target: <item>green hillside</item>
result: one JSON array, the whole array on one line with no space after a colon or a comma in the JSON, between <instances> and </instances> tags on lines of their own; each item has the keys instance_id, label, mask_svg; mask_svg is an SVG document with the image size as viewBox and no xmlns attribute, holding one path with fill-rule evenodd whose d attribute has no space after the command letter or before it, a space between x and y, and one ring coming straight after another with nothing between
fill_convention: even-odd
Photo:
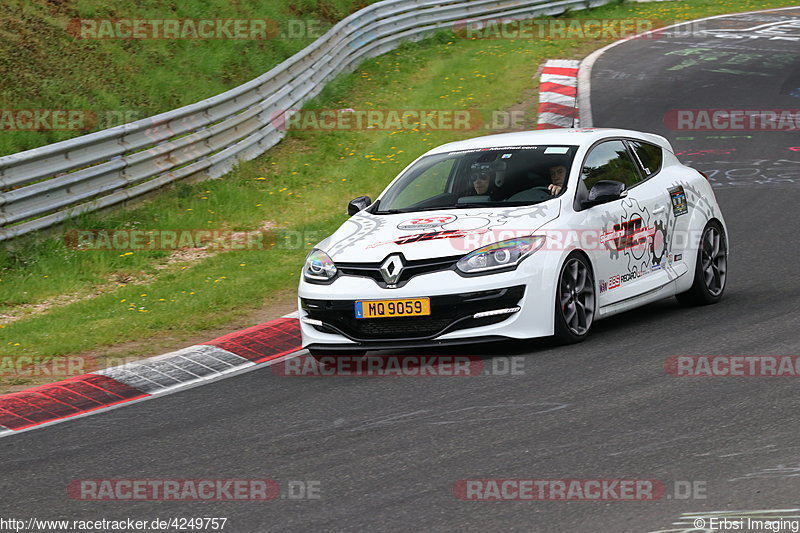
<instances>
[{"instance_id":1,"label":"green hillside","mask_svg":"<svg viewBox=\"0 0 800 533\"><path fill-rule=\"evenodd\" d=\"M170 2L154 0L42 0L3 0L0 5L0 112L6 111L5 122L0 114L0 155L6 155L155 114L198 101L239 85L263 73L312 42L317 35L352 12L368 5L373 0L177 0ZM244 21L266 20L266 39L159 39L81 38L79 19L92 21L113 19L134 20L207 20L232 19ZM38 131L10 130L10 126L21 127L14 112L19 110L88 110L89 119L74 126L88 129Z\"/></svg>"}]
</instances>

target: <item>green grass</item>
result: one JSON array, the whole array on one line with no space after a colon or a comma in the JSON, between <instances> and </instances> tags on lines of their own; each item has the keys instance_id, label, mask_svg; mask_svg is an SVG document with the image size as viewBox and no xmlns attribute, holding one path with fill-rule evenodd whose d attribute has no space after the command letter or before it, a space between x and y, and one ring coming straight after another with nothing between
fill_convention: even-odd
<instances>
[{"instance_id":1,"label":"green grass","mask_svg":"<svg viewBox=\"0 0 800 533\"><path fill-rule=\"evenodd\" d=\"M314 40L313 36L304 38L276 38L261 40L76 39L69 31L71 20L115 18L128 19L270 19L283 28L289 28L289 21L319 21L319 28L327 27L374 0L322 0L318 1L260 0L207 0L201 1L179 0L169 3L158 0L121 0L110 2L91 0L65 0L49 2L31 2L27 0L4 0L0 7L0 109L69 109L94 111L100 121L89 131L124 123L119 118L139 119L198 101L237 86L267 71ZM76 131L1 131L0 136L0 156L66 139L83 133Z\"/></svg>"},{"instance_id":2,"label":"green grass","mask_svg":"<svg viewBox=\"0 0 800 533\"><path fill-rule=\"evenodd\" d=\"M280 245L268 250L223 252L193 264L174 263L161 269L168 252L79 251L67 248L60 233L44 238L25 237L0 250L0 315L65 293L88 294L105 287L109 292L7 324L0 332L0 345L4 354L67 355L167 333L181 335L213 328L260 307L268 296L296 286L303 257L314 242L333 231L346 217L345 206L348 199L366 193L374 198L391 178L418 155L436 145L482 133L478 131L432 130L402 130L394 131L295 131L263 156L242 165L222 179L193 184L180 183L131 208L86 216L70 223L69 228L212 229L253 230L268 222L285 231L307 232L308 238L294 246ZM535 72L545 58L578 58L606 43L602 41L465 40L443 33L431 39L406 46L363 64L357 71L333 82L309 108L400 109L506 109L532 94ZM698 1L607 6L591 12L592 17L652 17L664 20L685 19L762 7L765 2L702 0ZM143 284L115 284L129 277ZM774 1L769 6L787 6L790 2ZM585 18L586 12L576 12L574 17Z\"/></svg>"}]
</instances>

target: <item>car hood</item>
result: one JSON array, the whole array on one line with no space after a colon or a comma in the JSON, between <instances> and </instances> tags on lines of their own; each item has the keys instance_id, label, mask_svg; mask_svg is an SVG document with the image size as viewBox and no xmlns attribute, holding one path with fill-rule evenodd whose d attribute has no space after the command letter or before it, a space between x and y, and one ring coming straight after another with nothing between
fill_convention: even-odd
<instances>
[{"instance_id":1,"label":"car hood","mask_svg":"<svg viewBox=\"0 0 800 533\"><path fill-rule=\"evenodd\" d=\"M491 243L530 234L559 216L560 202L556 200L530 206L493 208L457 209L386 215L375 215L363 211L351 217L332 235L317 245L336 262L355 263L372 263L381 261L392 253L400 253L408 260L426 259L461 255Z\"/></svg>"}]
</instances>

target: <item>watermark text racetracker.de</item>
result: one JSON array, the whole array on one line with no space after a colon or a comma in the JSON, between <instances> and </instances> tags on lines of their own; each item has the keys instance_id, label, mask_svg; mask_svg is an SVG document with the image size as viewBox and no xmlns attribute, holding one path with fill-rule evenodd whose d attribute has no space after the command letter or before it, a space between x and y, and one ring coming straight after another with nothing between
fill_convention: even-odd
<instances>
[{"instance_id":1,"label":"watermark text racetracker.de","mask_svg":"<svg viewBox=\"0 0 800 533\"><path fill-rule=\"evenodd\" d=\"M693 499L705 499L707 495L707 482L700 480L685 480L667 481L655 479L463 479L456 482L453 487L453 493L456 498L463 501L617 501L656 501L666 499L686 500Z\"/></svg>"},{"instance_id":2,"label":"watermark text racetracker.de","mask_svg":"<svg viewBox=\"0 0 800 533\"><path fill-rule=\"evenodd\" d=\"M134 110L100 110L78 109L0 109L0 131L85 131L108 128L132 122L140 118L141 112Z\"/></svg>"},{"instance_id":3,"label":"watermark text racetracker.de","mask_svg":"<svg viewBox=\"0 0 800 533\"><path fill-rule=\"evenodd\" d=\"M58 377L62 378L79 376L100 369L97 359L91 356L55 356L33 355L0 355L0 378L7 378Z\"/></svg>"},{"instance_id":4,"label":"watermark text racetracker.de","mask_svg":"<svg viewBox=\"0 0 800 533\"><path fill-rule=\"evenodd\" d=\"M66 491L70 498L82 501L109 501L126 502L159 501L167 502L174 501L257 502L280 499L297 500L319 500L322 494L321 482L314 480L291 480L281 483L273 479L262 478L258 479L88 479L74 480L68 484Z\"/></svg>"},{"instance_id":5,"label":"watermark text racetracker.de","mask_svg":"<svg viewBox=\"0 0 800 533\"><path fill-rule=\"evenodd\" d=\"M587 19L544 18L520 20L502 17L489 19L468 19L457 21L453 26L454 34L465 39L500 39L557 40L614 39L632 38L638 36L645 38L656 38L649 35L640 35L665 25L663 21L652 19L625 18Z\"/></svg>"},{"instance_id":6,"label":"watermark text racetracker.de","mask_svg":"<svg viewBox=\"0 0 800 533\"><path fill-rule=\"evenodd\" d=\"M707 36L708 28L706 21L674 22L659 19L639 18L556 18L520 19L508 17L465 19L453 23L453 31L456 36L467 39L558 40L603 40L684 38L698 36Z\"/></svg>"},{"instance_id":7,"label":"watermark text racetracker.de","mask_svg":"<svg viewBox=\"0 0 800 533\"><path fill-rule=\"evenodd\" d=\"M74 18L70 22L66 31L76 39L103 40L148 40L152 39L163 40L254 40L319 38L331 27L330 23L314 19L288 19L283 21L267 18L215 19L170 18L158 19L117 18L104 18L88 19Z\"/></svg>"},{"instance_id":8,"label":"watermark text racetracker.de","mask_svg":"<svg viewBox=\"0 0 800 533\"><path fill-rule=\"evenodd\" d=\"M344 108L340 109L292 109L278 110L271 115L271 124L280 131L389 131L393 132L431 130L468 131L483 130L497 131L530 129L532 125L521 110L445 109L400 108L396 109L365 109Z\"/></svg>"},{"instance_id":9,"label":"watermark text racetracker.de","mask_svg":"<svg viewBox=\"0 0 800 533\"><path fill-rule=\"evenodd\" d=\"M313 230L291 230L285 229L232 231L228 230L200 229L122 229L118 230L92 229L79 230L73 229L66 232L64 236L64 243L68 248L85 251L96 250L128 251L165 250L169 251L190 248L202 248L220 251L229 250L243 250L302 249L314 244L326 236L325 232Z\"/></svg>"},{"instance_id":10,"label":"watermark text racetracker.de","mask_svg":"<svg viewBox=\"0 0 800 533\"><path fill-rule=\"evenodd\" d=\"M680 131L776 131L795 132L800 131L800 109L673 109L666 112L663 119L664 125L671 130Z\"/></svg>"},{"instance_id":11,"label":"watermark text racetracker.de","mask_svg":"<svg viewBox=\"0 0 800 533\"><path fill-rule=\"evenodd\" d=\"M314 357L306 355L284 360L270 366L274 374L286 377L465 377L490 376L510 376L523 375L525 358L521 356L484 358L462 355L385 355L353 356L344 354Z\"/></svg>"},{"instance_id":12,"label":"watermark text racetracker.de","mask_svg":"<svg viewBox=\"0 0 800 533\"><path fill-rule=\"evenodd\" d=\"M664 369L667 374L674 377L800 377L800 356L794 355L678 355L668 357L664 362Z\"/></svg>"},{"instance_id":13,"label":"watermark text racetracker.de","mask_svg":"<svg viewBox=\"0 0 800 533\"><path fill-rule=\"evenodd\" d=\"M588 251L601 250L619 251L665 245L662 234L655 225L642 226L616 224L606 229L567 229L551 228L534 231L527 229L502 228L446 229L448 223L444 223L425 231L395 237L390 240L373 242L367 248L377 248L389 245L404 245L435 240L457 252L468 252L480 247L504 241L533 235L542 237L538 251L560 251L578 248ZM692 250L696 249L703 231L695 230L675 230L669 236L670 245L673 250ZM409 222L439 218L443 220L448 217L433 217L411 219Z\"/></svg>"}]
</instances>

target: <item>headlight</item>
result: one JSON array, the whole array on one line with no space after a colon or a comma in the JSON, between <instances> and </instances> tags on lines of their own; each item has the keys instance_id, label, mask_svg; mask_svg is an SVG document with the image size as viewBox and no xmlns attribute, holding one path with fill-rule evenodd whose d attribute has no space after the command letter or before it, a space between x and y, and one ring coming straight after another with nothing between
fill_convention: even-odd
<instances>
[{"instance_id":1,"label":"headlight","mask_svg":"<svg viewBox=\"0 0 800 533\"><path fill-rule=\"evenodd\" d=\"M328 281L335 277L337 272L337 268L329 256L323 250L315 249L310 252L306 258L303 270L303 274L306 279L317 281Z\"/></svg>"},{"instance_id":2,"label":"headlight","mask_svg":"<svg viewBox=\"0 0 800 533\"><path fill-rule=\"evenodd\" d=\"M546 237L540 235L534 236L517 238L503 241L486 246L473 251L461 258L456 265L459 270L464 273L473 274L516 266L525 258L543 246Z\"/></svg>"}]
</instances>

